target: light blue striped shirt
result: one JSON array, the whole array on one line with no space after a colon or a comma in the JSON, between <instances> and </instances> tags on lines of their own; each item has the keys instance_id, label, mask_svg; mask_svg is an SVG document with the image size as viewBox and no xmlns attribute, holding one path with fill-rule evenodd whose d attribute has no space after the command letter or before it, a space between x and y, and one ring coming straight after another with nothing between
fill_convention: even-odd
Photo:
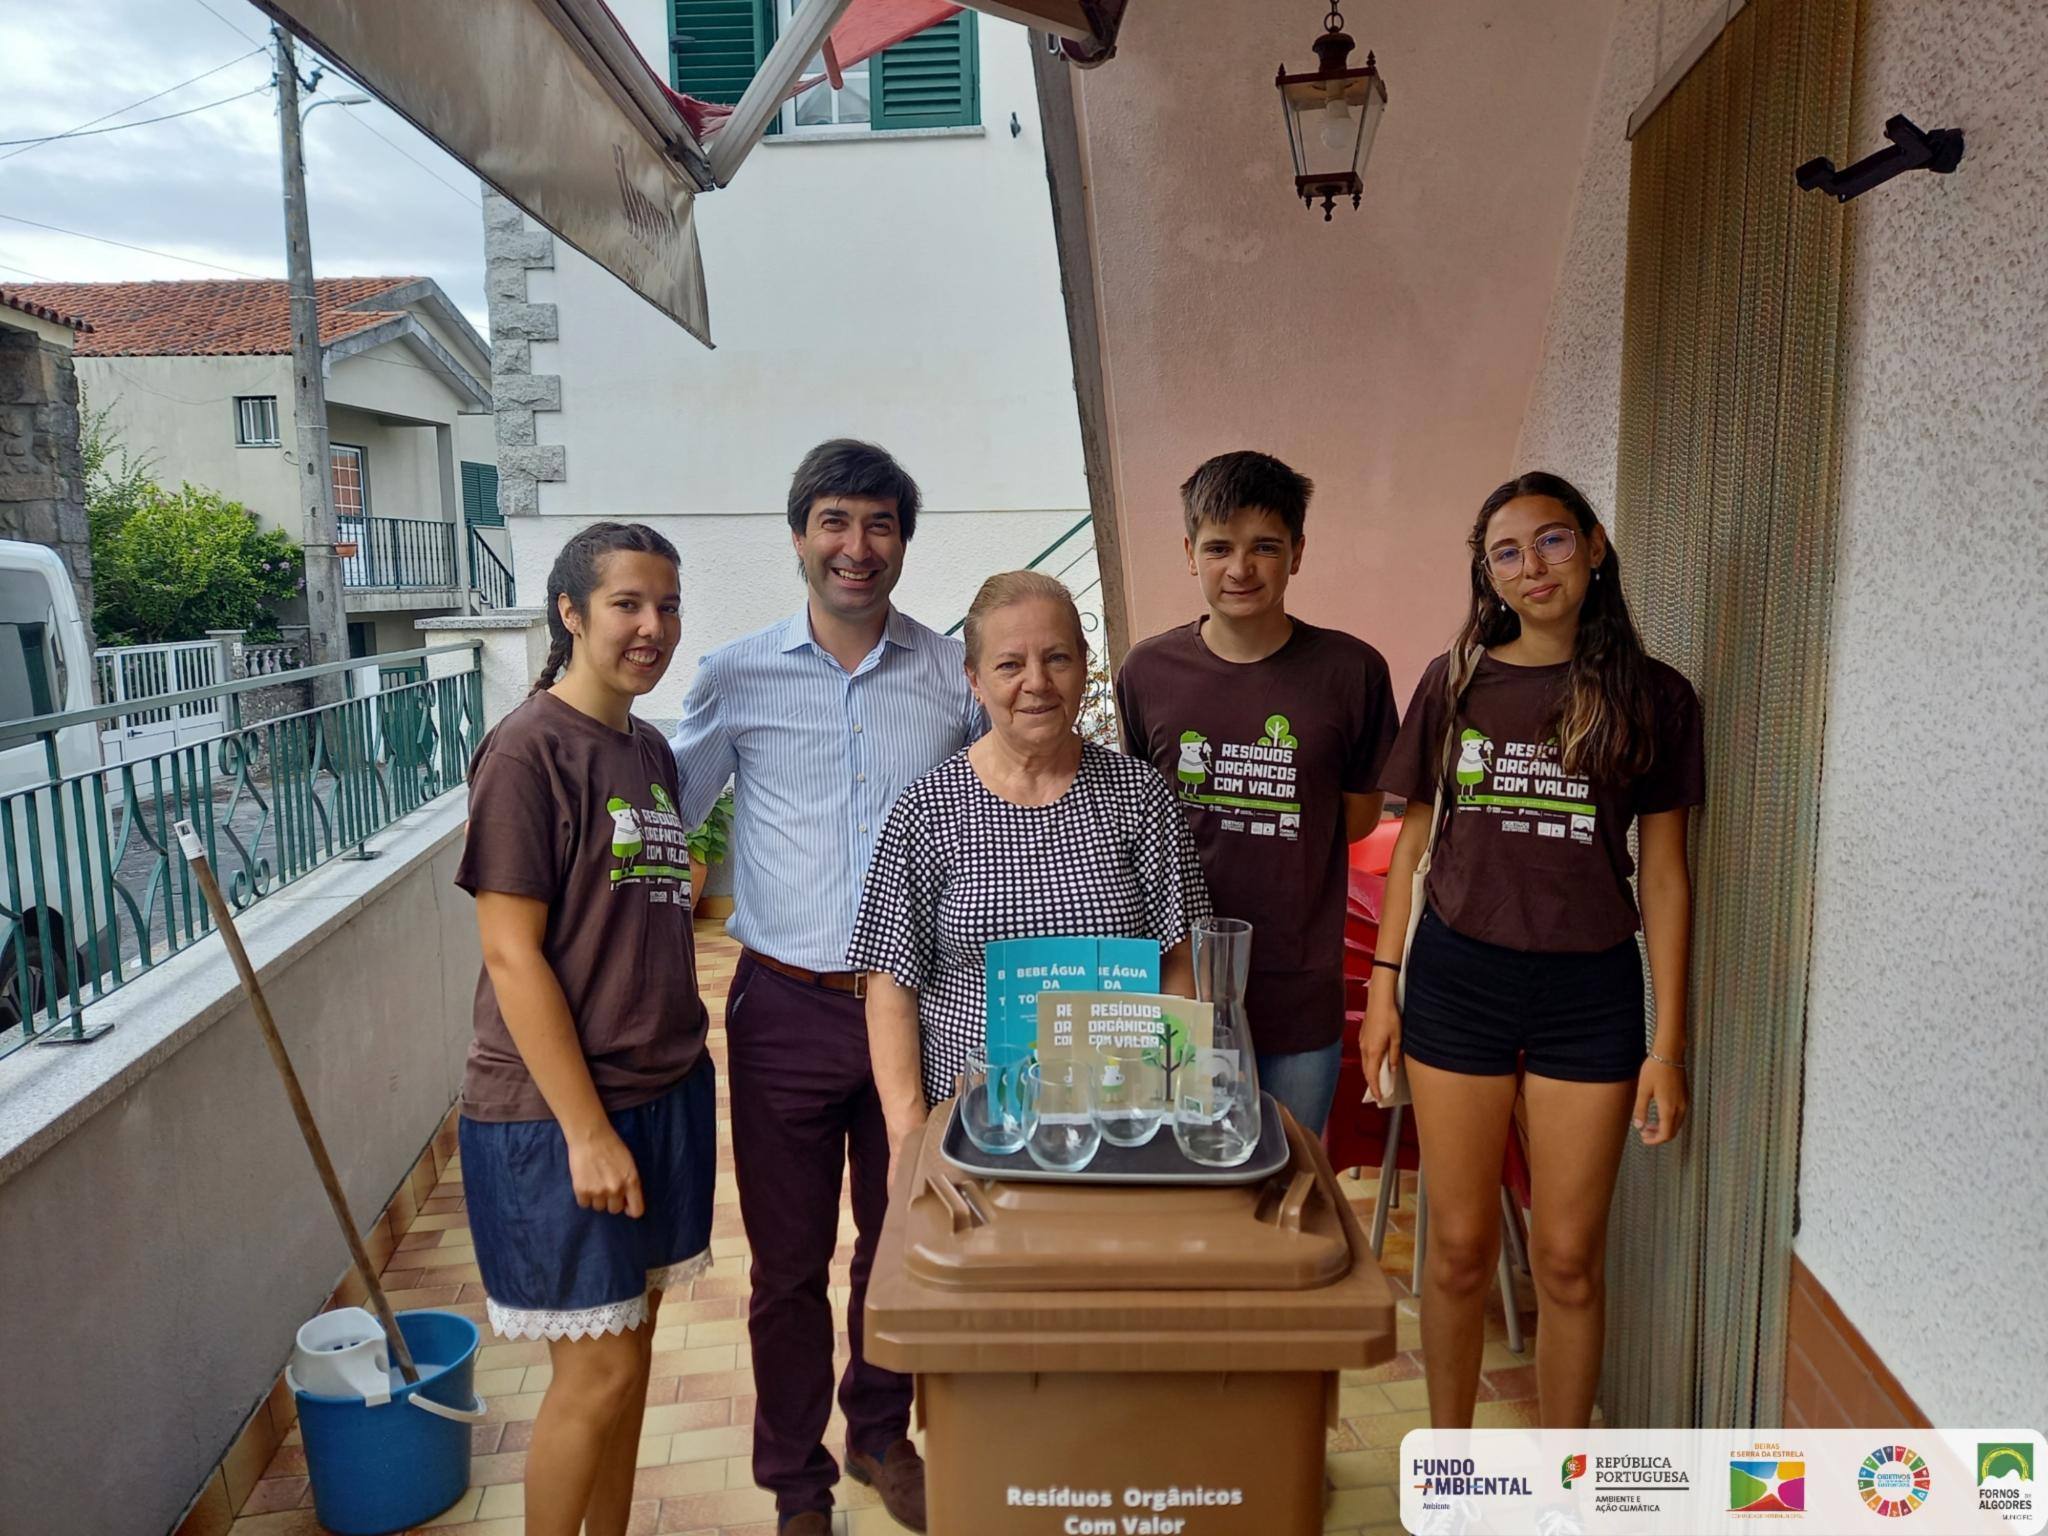
<instances>
[{"instance_id":1,"label":"light blue striped shirt","mask_svg":"<svg viewBox=\"0 0 2048 1536\"><path fill-rule=\"evenodd\" d=\"M963 643L940 635L892 608L883 637L850 674L812 638L807 611L721 647L703 658L671 746L677 759L684 826L698 825L730 777L736 785L732 859L735 911L727 930L740 944L786 963L817 971L842 972L870 857L888 812L904 787L986 730L985 719L965 680Z\"/></svg>"}]
</instances>

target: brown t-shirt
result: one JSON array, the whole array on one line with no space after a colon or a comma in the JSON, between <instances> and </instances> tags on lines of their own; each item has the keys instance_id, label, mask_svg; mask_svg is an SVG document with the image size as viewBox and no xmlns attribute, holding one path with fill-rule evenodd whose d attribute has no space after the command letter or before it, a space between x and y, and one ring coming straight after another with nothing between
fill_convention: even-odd
<instances>
[{"instance_id":1,"label":"brown t-shirt","mask_svg":"<svg viewBox=\"0 0 2048 1536\"><path fill-rule=\"evenodd\" d=\"M1629 829L1636 817L1704 803L1703 726L1698 696L1682 674L1662 662L1650 661L1653 755L1648 771L1626 783L1608 784L1564 773L1556 757L1555 726L1569 664L1518 667L1484 656L1463 698L1450 774L1457 808L1440 834L1427 882L1427 900L1449 926L1467 937L1526 952L1591 953L1611 948L1633 936L1640 923L1629 879L1634 869L1628 846ZM1446 657L1440 655L1419 682L1382 780L1388 792L1434 805L1446 731Z\"/></svg>"},{"instance_id":2,"label":"brown t-shirt","mask_svg":"<svg viewBox=\"0 0 2048 1536\"><path fill-rule=\"evenodd\" d=\"M1144 641L1129 652L1114 685L1126 751L1149 760L1175 788L1189 819L1217 915L1250 921L1255 929L1246 1005L1257 1049L1273 1053L1320 1049L1338 1039L1343 1025L1342 943L1346 890L1346 848L1343 793L1372 793L1395 735L1396 711L1387 665L1375 649L1350 635L1295 621L1292 637L1269 657L1247 665L1220 659L1202 642L1200 620Z\"/></svg>"},{"instance_id":3,"label":"brown t-shirt","mask_svg":"<svg viewBox=\"0 0 2048 1536\"><path fill-rule=\"evenodd\" d=\"M702 1055L709 1021L698 991L690 913L690 879L674 758L658 730L637 718L623 734L543 691L522 702L483 739L471 764L468 838L454 883L472 894L484 890L536 898L549 906L542 951L563 989L598 1096L608 1112L654 1100L692 1070ZM479 1121L526 1121L552 1118L505 1024L488 970L479 977L461 1106L464 1114Z\"/></svg>"}]
</instances>

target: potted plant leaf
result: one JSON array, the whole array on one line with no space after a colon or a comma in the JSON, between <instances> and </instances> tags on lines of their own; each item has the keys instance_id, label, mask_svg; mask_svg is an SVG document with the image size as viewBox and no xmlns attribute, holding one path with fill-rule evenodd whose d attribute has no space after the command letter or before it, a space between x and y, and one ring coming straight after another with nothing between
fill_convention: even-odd
<instances>
[{"instance_id":1,"label":"potted plant leaf","mask_svg":"<svg viewBox=\"0 0 2048 1536\"><path fill-rule=\"evenodd\" d=\"M703 902L709 867L722 861L728 856L734 806L733 791L729 785L718 798L703 823L688 834L685 840L690 863L693 917Z\"/></svg>"}]
</instances>

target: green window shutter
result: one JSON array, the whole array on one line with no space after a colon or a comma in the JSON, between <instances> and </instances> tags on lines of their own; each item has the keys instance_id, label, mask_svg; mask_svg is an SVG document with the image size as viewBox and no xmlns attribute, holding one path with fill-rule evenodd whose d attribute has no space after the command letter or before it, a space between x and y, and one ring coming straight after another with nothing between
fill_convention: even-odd
<instances>
[{"instance_id":1,"label":"green window shutter","mask_svg":"<svg viewBox=\"0 0 2048 1536\"><path fill-rule=\"evenodd\" d=\"M494 465L466 461L461 464L461 489L466 523L471 526L486 527L504 527L504 520L498 501L498 471Z\"/></svg>"},{"instance_id":2,"label":"green window shutter","mask_svg":"<svg viewBox=\"0 0 2048 1536\"><path fill-rule=\"evenodd\" d=\"M737 104L775 39L771 0L669 0L670 78L674 89L701 100L730 106Z\"/></svg>"},{"instance_id":3,"label":"green window shutter","mask_svg":"<svg viewBox=\"0 0 2048 1536\"><path fill-rule=\"evenodd\" d=\"M978 40L975 12L962 11L946 22L930 28L882 52L871 61L872 128L879 130L979 125Z\"/></svg>"}]
</instances>

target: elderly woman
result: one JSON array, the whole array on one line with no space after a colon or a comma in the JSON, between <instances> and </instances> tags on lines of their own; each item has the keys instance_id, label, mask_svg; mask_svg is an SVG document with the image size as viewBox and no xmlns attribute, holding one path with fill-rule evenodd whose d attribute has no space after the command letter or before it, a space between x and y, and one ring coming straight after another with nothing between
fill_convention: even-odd
<instances>
[{"instance_id":1,"label":"elderly woman","mask_svg":"<svg viewBox=\"0 0 2048 1536\"><path fill-rule=\"evenodd\" d=\"M929 1104L949 1097L961 1065L984 1043L984 946L993 941L1053 935L1142 937L1161 944L1163 990L1191 994L1190 928L1212 910L1186 820L1167 784L1149 763L1083 742L1075 728L1088 680L1088 651L1073 598L1061 582L1036 571L991 576L974 599L964 625L966 676L990 720L991 731L908 786L893 807L875 848L848 954L848 968L869 972L867 1012L873 1070L890 1136L892 1158L903 1137L923 1123Z\"/></svg>"}]
</instances>

